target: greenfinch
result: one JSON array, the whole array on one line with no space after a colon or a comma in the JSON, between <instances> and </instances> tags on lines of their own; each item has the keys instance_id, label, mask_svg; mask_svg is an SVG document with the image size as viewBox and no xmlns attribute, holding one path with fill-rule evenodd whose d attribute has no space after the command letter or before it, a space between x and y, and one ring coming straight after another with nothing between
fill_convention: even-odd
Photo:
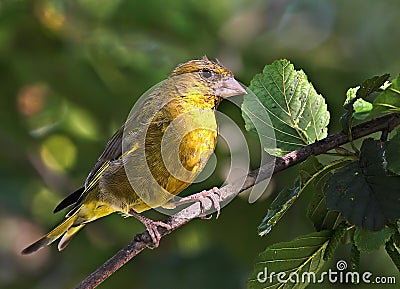
<instances>
[{"instance_id":1,"label":"greenfinch","mask_svg":"<svg viewBox=\"0 0 400 289\"><path fill-rule=\"evenodd\" d=\"M217 135L216 109L223 98L246 93L245 89L235 80L232 72L221 64L204 57L198 60L192 60L177 66L166 80L152 90L129 117L127 121L111 138L86 179L84 186L68 196L55 208L54 212L70 207L65 219L57 227L37 241L23 250L22 254L30 254L50 244L61 237L58 246L59 251L64 249L74 235L88 223L115 212L136 217L145 225L156 247L160 238L157 226L169 227L164 222L155 222L139 214L148 209L166 205L171 199L192 183L205 166L216 145Z\"/></svg>"}]
</instances>

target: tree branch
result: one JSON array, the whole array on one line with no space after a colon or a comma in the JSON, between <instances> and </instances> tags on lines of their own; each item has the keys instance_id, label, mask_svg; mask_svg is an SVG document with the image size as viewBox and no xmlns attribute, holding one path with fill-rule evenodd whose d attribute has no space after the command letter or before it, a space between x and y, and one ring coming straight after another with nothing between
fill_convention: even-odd
<instances>
[{"instance_id":1,"label":"tree branch","mask_svg":"<svg viewBox=\"0 0 400 289\"><path fill-rule=\"evenodd\" d=\"M135 236L134 240L118 252L78 285L75 289L91 289L96 287L127 262L147 247L153 243L147 231L146 231ZM314 143L289 153L285 156L276 158L273 173L277 173L305 160L312 155L319 155L349 142L348 135L342 132L338 132ZM220 196L220 203L233 198L238 194L243 191L250 188L269 177L272 169L270 164L266 164L248 174L240 185L234 184L224 186L219 190ZM353 140L366 136L379 131L391 132L396 126L400 125L400 114L391 114L371 120L353 127L352 132ZM211 200L207 200L201 208L199 201L193 204L180 211L166 220L165 222L171 226L170 230L160 227L158 228L161 236L165 236L175 230L192 220L202 215L202 211L206 212L212 208L212 204Z\"/></svg>"}]
</instances>

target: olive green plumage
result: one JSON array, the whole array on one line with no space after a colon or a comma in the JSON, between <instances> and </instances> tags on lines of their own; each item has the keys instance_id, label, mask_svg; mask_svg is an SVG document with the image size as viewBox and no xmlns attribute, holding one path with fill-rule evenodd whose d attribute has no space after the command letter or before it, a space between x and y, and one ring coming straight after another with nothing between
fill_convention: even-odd
<instances>
[{"instance_id":1,"label":"olive green plumage","mask_svg":"<svg viewBox=\"0 0 400 289\"><path fill-rule=\"evenodd\" d=\"M76 233L87 223L117 211L127 215L130 210L140 213L151 208L165 205L173 196L178 194L192 182L202 170L216 146L217 132L217 124L215 112L222 98L245 93L243 89L233 77L232 73L220 64L204 58L190 61L176 67L168 78L152 90L127 121L112 137L107 144L105 149L89 174L83 187L70 195L59 204L54 211L59 211L67 207L72 207L65 220L52 231L30 246L23 250L24 254L32 253L62 237L57 249L62 250ZM134 190L140 189L140 193Z\"/></svg>"}]
</instances>

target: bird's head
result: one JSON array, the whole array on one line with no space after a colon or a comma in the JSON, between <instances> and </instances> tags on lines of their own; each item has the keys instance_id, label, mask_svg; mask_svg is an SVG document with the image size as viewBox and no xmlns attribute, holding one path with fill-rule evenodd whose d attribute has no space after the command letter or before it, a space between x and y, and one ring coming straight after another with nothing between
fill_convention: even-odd
<instances>
[{"instance_id":1,"label":"bird's head","mask_svg":"<svg viewBox=\"0 0 400 289\"><path fill-rule=\"evenodd\" d=\"M225 98L237 95L246 94L246 91L234 77L231 71L218 62L212 61L205 56L201 59L188 61L176 67L170 75L170 78L175 77L180 78L184 81L178 81L175 86L179 93L181 91L181 96L194 95L204 95L209 99L214 101L218 104L221 98Z\"/></svg>"}]
</instances>

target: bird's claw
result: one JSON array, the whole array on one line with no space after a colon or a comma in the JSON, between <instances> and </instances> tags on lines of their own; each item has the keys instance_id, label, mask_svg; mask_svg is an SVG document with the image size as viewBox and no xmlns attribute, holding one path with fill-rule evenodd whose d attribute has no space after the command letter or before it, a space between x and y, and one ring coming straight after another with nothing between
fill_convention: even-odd
<instances>
[{"instance_id":1,"label":"bird's claw","mask_svg":"<svg viewBox=\"0 0 400 289\"><path fill-rule=\"evenodd\" d=\"M163 227L169 230L172 228L170 225L161 221L155 221L145 217L141 215L135 211L131 209L128 213L133 216L141 222L146 228L153 243L153 248L157 248L159 245L160 240L162 236L161 235L158 229L158 227Z\"/></svg>"},{"instance_id":2,"label":"bird's claw","mask_svg":"<svg viewBox=\"0 0 400 289\"><path fill-rule=\"evenodd\" d=\"M159 245L160 239L161 239L161 235L159 231L158 230L158 226L163 227L170 231L171 227L171 226L161 221L155 221L148 219L147 220L151 221L148 223L144 223L149 234L152 240L154 246L156 249Z\"/></svg>"},{"instance_id":3,"label":"bird's claw","mask_svg":"<svg viewBox=\"0 0 400 289\"><path fill-rule=\"evenodd\" d=\"M220 203L221 199L220 198L219 190L216 186L210 190L204 190L198 193L181 198L178 202L177 200L176 204L182 204L190 202L198 201L200 204L202 213L204 213L204 209L206 206L205 202L207 199L211 199L212 205L215 209L217 213L216 218L218 218L220 214ZM200 218L205 219L209 219L212 217L208 217L204 215Z\"/></svg>"}]
</instances>

